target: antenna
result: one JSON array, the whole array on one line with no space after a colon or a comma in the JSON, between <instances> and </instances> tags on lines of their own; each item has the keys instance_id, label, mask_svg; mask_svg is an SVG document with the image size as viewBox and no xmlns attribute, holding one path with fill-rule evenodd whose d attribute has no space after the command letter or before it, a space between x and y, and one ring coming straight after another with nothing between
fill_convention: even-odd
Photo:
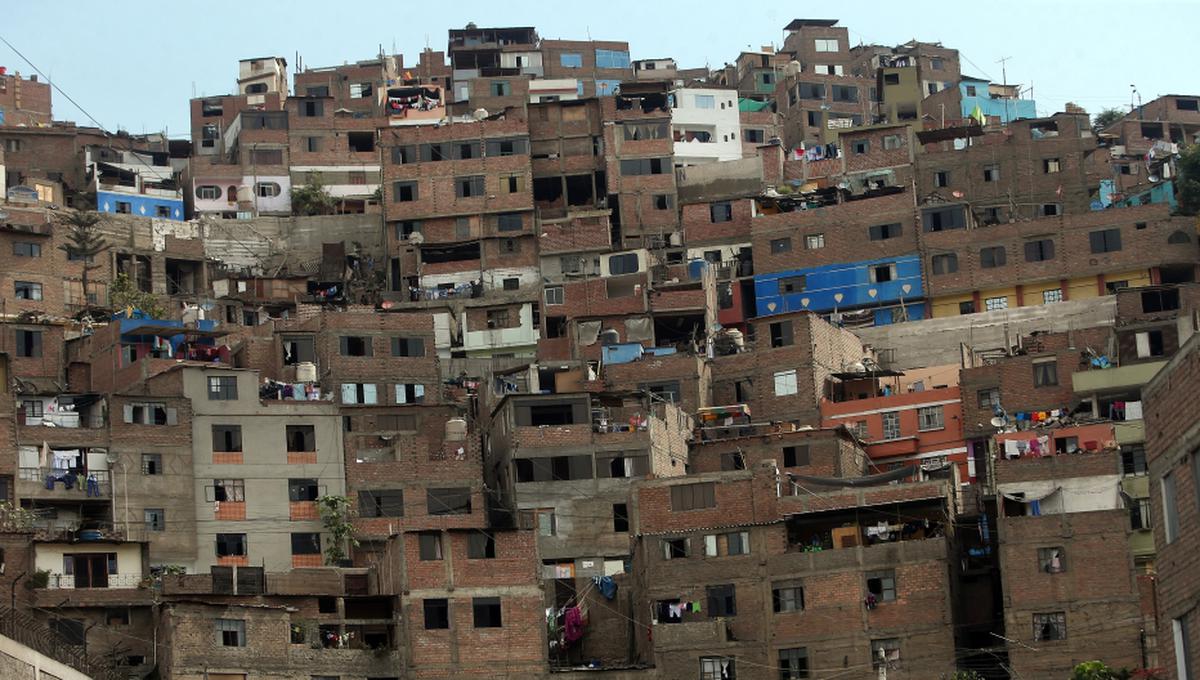
<instances>
[{"instance_id":1,"label":"antenna","mask_svg":"<svg viewBox=\"0 0 1200 680\"><path fill-rule=\"evenodd\" d=\"M1013 57L1005 57L998 60L1002 67L1002 85L1004 86L1007 96L1007 87L1006 62ZM1004 123L1007 125L1009 118L1008 98L1006 95L1004 99L1005 105L1005 119Z\"/></svg>"}]
</instances>

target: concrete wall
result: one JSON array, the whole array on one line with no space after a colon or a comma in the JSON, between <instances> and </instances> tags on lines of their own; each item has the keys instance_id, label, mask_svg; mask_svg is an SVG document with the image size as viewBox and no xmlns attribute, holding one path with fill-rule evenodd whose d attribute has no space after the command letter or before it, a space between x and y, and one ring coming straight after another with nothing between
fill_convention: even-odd
<instances>
[{"instance_id":1,"label":"concrete wall","mask_svg":"<svg viewBox=\"0 0 1200 680\"><path fill-rule=\"evenodd\" d=\"M0 676L8 680L90 680L89 676L41 654L5 636L0 636Z\"/></svg>"},{"instance_id":2,"label":"concrete wall","mask_svg":"<svg viewBox=\"0 0 1200 680\"><path fill-rule=\"evenodd\" d=\"M314 507L294 516L288 493L289 478L316 478L322 495L341 495L345 493L341 423L334 405L327 402L288 401L266 404L258 400L258 372L209 369L185 369L184 390L194 404L193 432L197 553L193 570L203 572L216 563L215 540L216 533L246 533L248 565L265 566L268 572L289 570L294 566L289 535L294 532L321 532L321 525ZM242 479L245 484L245 520L219 519L211 488L215 479ZM315 434L316 463L288 463L285 425L313 425ZM214 463L212 425L241 425L242 445L241 462ZM209 401L207 393L207 376L232 374L238 376L238 400ZM322 536L322 549L327 547L328 536Z\"/></svg>"},{"instance_id":3,"label":"concrete wall","mask_svg":"<svg viewBox=\"0 0 1200 680\"><path fill-rule=\"evenodd\" d=\"M1099 299L1060 302L1047 306L1027 307L860 329L855 331L865 344L873 345L877 350L895 350L892 368L900 370L911 368L960 362L960 342L980 349L1004 347L1006 329L1012 344L1021 335L1026 335L1035 330L1059 332L1082 328L1113 325L1116 313L1115 297L1107 296Z\"/></svg>"}]
</instances>

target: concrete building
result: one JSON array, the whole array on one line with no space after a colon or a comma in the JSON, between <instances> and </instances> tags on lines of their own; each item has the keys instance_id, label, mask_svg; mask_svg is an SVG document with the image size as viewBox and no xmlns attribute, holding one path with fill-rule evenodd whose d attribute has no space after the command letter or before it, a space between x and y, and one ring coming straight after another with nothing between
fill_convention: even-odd
<instances>
[{"instance_id":1,"label":"concrete building","mask_svg":"<svg viewBox=\"0 0 1200 680\"><path fill-rule=\"evenodd\" d=\"M695 88L674 89L675 104L671 112L671 121L673 133L675 164L682 167L709 162L738 160L742 157L741 136L737 93L731 90Z\"/></svg>"}]
</instances>

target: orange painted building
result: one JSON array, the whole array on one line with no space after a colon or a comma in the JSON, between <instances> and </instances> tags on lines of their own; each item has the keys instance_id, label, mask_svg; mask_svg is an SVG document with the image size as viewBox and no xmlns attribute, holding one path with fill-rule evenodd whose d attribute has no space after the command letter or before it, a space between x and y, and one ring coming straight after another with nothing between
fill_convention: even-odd
<instances>
[{"instance_id":1,"label":"orange painted building","mask_svg":"<svg viewBox=\"0 0 1200 680\"><path fill-rule=\"evenodd\" d=\"M900 464L917 466L919 479L944 478L953 477L952 467L957 467L962 483L974 482L976 477L974 460L969 460L963 433L961 393L958 386L940 386L924 390L898 392L890 386L884 388L878 375L867 378L850 374L837 374L830 381L820 405L822 427L846 426L862 441L872 462L882 470L890 469Z\"/></svg>"}]
</instances>

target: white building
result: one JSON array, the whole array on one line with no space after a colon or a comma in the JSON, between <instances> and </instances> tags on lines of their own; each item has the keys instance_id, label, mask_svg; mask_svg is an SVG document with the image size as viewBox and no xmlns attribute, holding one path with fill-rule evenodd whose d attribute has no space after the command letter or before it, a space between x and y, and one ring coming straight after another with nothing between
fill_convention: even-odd
<instances>
[{"instance_id":1,"label":"white building","mask_svg":"<svg viewBox=\"0 0 1200 680\"><path fill-rule=\"evenodd\" d=\"M681 166L741 159L742 153L737 91L732 89L698 88L681 88L674 91L675 107L672 111L675 162L677 166Z\"/></svg>"}]
</instances>

